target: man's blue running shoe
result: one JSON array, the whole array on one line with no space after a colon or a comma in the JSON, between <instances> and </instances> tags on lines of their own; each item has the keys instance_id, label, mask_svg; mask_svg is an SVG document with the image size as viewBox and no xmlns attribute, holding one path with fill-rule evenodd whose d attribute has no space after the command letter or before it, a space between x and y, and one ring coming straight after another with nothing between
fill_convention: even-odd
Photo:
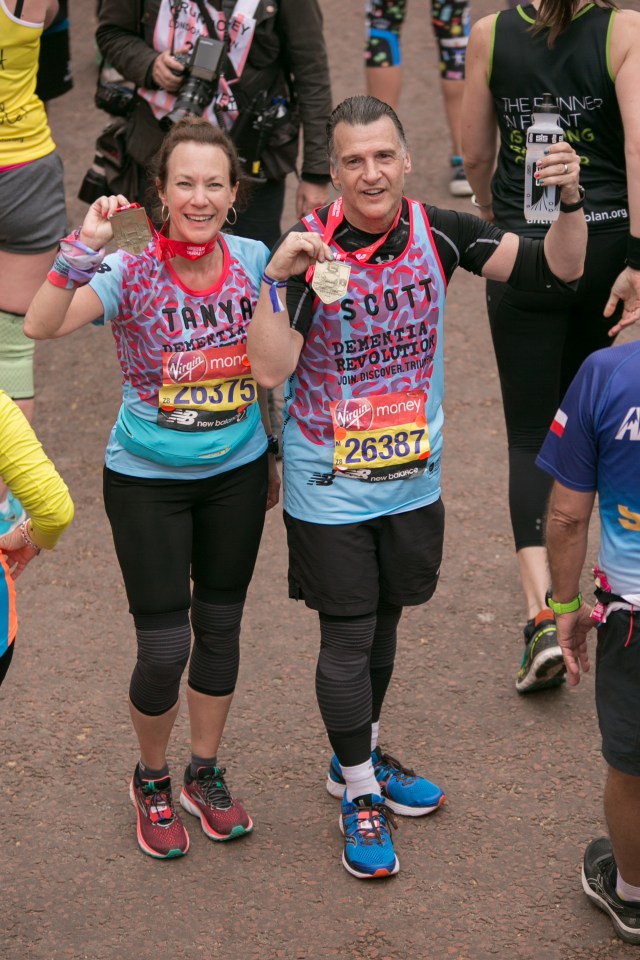
<instances>
[{"instance_id":1,"label":"man's blue running shoe","mask_svg":"<svg viewBox=\"0 0 640 960\"><path fill-rule=\"evenodd\" d=\"M396 827L393 815L381 796L375 794L358 797L352 802L347 800L345 791L342 802L340 826L345 842L342 860L345 869L353 875L361 879L382 878L396 874L399 869L399 861L395 854L389 827Z\"/></svg>"},{"instance_id":2,"label":"man's blue running shoe","mask_svg":"<svg viewBox=\"0 0 640 960\"><path fill-rule=\"evenodd\" d=\"M404 767L398 760L376 748L372 753L375 774L384 802L396 813L406 816L421 816L433 812L445 802L445 794L439 787L425 778L417 776L413 770ZM335 754L332 758L326 784L328 792L335 797L340 798L344 795L345 783L338 760Z\"/></svg>"}]
</instances>

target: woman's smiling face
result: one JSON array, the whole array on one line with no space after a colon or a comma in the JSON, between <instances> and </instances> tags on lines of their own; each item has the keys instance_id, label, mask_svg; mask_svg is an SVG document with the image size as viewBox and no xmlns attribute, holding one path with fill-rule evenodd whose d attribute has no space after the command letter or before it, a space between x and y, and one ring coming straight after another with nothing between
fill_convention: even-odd
<instances>
[{"instance_id":1,"label":"woman's smiling face","mask_svg":"<svg viewBox=\"0 0 640 960\"><path fill-rule=\"evenodd\" d=\"M231 186L229 160L224 151L218 146L187 141L176 145L169 157L167 167L167 180L164 189L159 189L160 200L168 209L170 221L168 234L171 238L197 244L202 244L213 238L223 226L229 210L236 198L237 186Z\"/></svg>"}]
</instances>

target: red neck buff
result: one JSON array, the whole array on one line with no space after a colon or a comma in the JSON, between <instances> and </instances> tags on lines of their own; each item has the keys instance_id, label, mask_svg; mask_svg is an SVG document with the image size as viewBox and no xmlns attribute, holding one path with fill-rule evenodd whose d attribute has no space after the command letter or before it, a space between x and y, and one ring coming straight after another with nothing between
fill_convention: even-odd
<instances>
[{"instance_id":1,"label":"red neck buff","mask_svg":"<svg viewBox=\"0 0 640 960\"><path fill-rule=\"evenodd\" d=\"M159 233L155 231L156 255L160 261L165 261L173 258L179 256L192 261L198 260L212 252L215 248L218 241L218 234L204 244L195 244L190 242L172 239L166 236L164 232L166 228L166 223Z\"/></svg>"}]
</instances>

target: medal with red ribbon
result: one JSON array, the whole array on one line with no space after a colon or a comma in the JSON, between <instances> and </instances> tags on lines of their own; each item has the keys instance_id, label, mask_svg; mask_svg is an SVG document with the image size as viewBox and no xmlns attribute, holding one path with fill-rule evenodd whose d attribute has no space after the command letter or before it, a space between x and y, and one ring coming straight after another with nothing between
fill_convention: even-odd
<instances>
[{"instance_id":1,"label":"medal with red ribbon","mask_svg":"<svg viewBox=\"0 0 640 960\"><path fill-rule=\"evenodd\" d=\"M361 263L368 262L376 251L382 246L399 222L402 210L401 203L393 222L386 232L369 245L354 251L333 253L336 260L347 260L352 258ZM344 219L343 204L343 197L339 196L331 205L323 235L323 241L329 245L337 229ZM314 266L310 266L306 277L307 283L312 278Z\"/></svg>"},{"instance_id":2,"label":"medal with red ribbon","mask_svg":"<svg viewBox=\"0 0 640 960\"><path fill-rule=\"evenodd\" d=\"M333 253L333 260L314 264L308 268L305 278L319 298L326 304L334 302L344 295L347 289L351 268L346 261L350 258L360 263L368 262L379 248L383 245L391 233L398 225L402 208L401 203L394 221L386 232L370 244L355 251ZM344 219L343 198L339 197L331 205L323 235L323 241L329 245L337 229Z\"/></svg>"}]
</instances>

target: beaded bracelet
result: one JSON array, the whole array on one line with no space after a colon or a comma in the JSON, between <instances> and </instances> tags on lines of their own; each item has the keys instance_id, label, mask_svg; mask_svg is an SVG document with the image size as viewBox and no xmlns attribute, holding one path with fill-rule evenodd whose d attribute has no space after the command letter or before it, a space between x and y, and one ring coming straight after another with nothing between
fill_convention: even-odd
<instances>
[{"instance_id":1,"label":"beaded bracelet","mask_svg":"<svg viewBox=\"0 0 640 960\"><path fill-rule=\"evenodd\" d=\"M88 247L79 240L80 227L71 234L60 241L60 250L46 278L54 285L63 289L74 290L90 281L98 270L101 265L105 255L105 247L98 250Z\"/></svg>"},{"instance_id":2,"label":"beaded bracelet","mask_svg":"<svg viewBox=\"0 0 640 960\"><path fill-rule=\"evenodd\" d=\"M269 294L274 313L284 312L285 308L277 292L278 289L287 287L288 281L286 280L276 280L268 276L265 271L262 276L262 282L266 283L270 288Z\"/></svg>"},{"instance_id":3,"label":"beaded bracelet","mask_svg":"<svg viewBox=\"0 0 640 960\"><path fill-rule=\"evenodd\" d=\"M19 526L25 545L30 547L32 549L38 554L41 552L41 548L32 540L28 530L29 519L25 519Z\"/></svg>"}]
</instances>

